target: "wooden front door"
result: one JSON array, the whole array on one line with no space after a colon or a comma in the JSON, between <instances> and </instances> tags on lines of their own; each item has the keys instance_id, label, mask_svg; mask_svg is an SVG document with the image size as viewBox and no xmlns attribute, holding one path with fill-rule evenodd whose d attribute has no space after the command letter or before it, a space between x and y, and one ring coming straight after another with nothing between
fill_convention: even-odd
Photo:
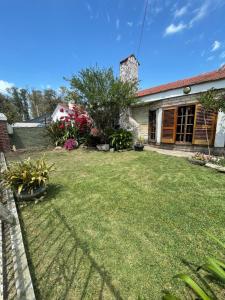
<instances>
[{"instance_id":1,"label":"wooden front door","mask_svg":"<svg viewBox=\"0 0 225 300\"><path fill-rule=\"evenodd\" d=\"M217 113L210 111L205 113L203 108L201 104L193 104L195 105L181 106L167 108L163 110L162 128L162 135L161 142L167 144L186 144L203 145L207 145L208 143L212 146L214 143L217 119Z\"/></svg>"},{"instance_id":2,"label":"wooden front door","mask_svg":"<svg viewBox=\"0 0 225 300\"><path fill-rule=\"evenodd\" d=\"M208 142L211 147L214 143L216 128L217 120L217 116L218 114L212 111L207 111L207 112L203 109L202 105L198 104L196 107L194 136L193 137L193 144L200 145L208 145Z\"/></svg>"},{"instance_id":3,"label":"wooden front door","mask_svg":"<svg viewBox=\"0 0 225 300\"><path fill-rule=\"evenodd\" d=\"M149 142L156 142L156 111L149 111L149 131L148 138Z\"/></svg>"},{"instance_id":4,"label":"wooden front door","mask_svg":"<svg viewBox=\"0 0 225 300\"><path fill-rule=\"evenodd\" d=\"M192 106L182 106L178 107L177 113L177 117L176 136L176 143L183 143L185 144L192 143L194 129L195 113L195 105L190 105Z\"/></svg>"},{"instance_id":5,"label":"wooden front door","mask_svg":"<svg viewBox=\"0 0 225 300\"><path fill-rule=\"evenodd\" d=\"M175 143L176 133L177 114L177 107L173 107L175 108L171 108L165 109L163 110L162 123L162 137L161 139L162 143L171 144Z\"/></svg>"}]
</instances>

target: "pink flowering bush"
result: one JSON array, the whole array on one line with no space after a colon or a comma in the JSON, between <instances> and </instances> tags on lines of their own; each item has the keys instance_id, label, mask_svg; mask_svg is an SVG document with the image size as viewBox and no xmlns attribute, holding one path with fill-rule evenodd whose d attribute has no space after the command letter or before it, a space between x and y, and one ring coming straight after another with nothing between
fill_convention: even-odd
<instances>
[{"instance_id":1,"label":"pink flowering bush","mask_svg":"<svg viewBox=\"0 0 225 300\"><path fill-rule=\"evenodd\" d=\"M78 142L74 139L69 139L64 143L64 147L66 150L70 150L69 151L74 149L78 147Z\"/></svg>"},{"instance_id":2,"label":"pink flowering bush","mask_svg":"<svg viewBox=\"0 0 225 300\"><path fill-rule=\"evenodd\" d=\"M70 139L76 140L79 144L83 143L90 132L92 127L92 120L88 114L81 105L74 105L73 109L66 115L64 115L56 122L51 123L47 129L50 136L56 146L64 146L65 142ZM64 113L64 109L62 107L59 112Z\"/></svg>"}]
</instances>

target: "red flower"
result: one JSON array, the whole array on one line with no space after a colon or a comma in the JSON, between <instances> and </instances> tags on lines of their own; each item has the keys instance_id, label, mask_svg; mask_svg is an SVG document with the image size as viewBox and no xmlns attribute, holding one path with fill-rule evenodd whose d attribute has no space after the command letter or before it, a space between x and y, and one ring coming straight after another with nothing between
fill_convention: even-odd
<instances>
[{"instance_id":1,"label":"red flower","mask_svg":"<svg viewBox=\"0 0 225 300\"><path fill-rule=\"evenodd\" d=\"M64 109L62 108L60 108L60 112L64 112Z\"/></svg>"},{"instance_id":2,"label":"red flower","mask_svg":"<svg viewBox=\"0 0 225 300\"><path fill-rule=\"evenodd\" d=\"M64 124L60 124L59 127L60 129L64 129L65 127L65 125Z\"/></svg>"}]
</instances>

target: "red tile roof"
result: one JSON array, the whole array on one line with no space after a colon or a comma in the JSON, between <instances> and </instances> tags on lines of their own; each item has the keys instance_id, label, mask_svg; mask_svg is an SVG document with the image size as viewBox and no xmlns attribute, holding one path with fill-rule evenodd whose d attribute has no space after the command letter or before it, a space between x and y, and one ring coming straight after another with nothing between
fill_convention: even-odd
<instances>
[{"instance_id":1,"label":"red tile roof","mask_svg":"<svg viewBox=\"0 0 225 300\"><path fill-rule=\"evenodd\" d=\"M139 91L138 93L138 97L141 97L154 94L161 92L162 92L175 89L193 85L206 82L219 80L224 79L225 79L225 64L224 66L217 70L210 72L201 74L197 76L173 82L143 90Z\"/></svg>"}]
</instances>

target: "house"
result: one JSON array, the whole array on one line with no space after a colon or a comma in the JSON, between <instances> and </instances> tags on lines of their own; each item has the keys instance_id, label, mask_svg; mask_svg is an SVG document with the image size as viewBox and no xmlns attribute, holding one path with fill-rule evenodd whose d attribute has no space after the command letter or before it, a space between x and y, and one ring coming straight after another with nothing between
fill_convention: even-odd
<instances>
[{"instance_id":1,"label":"house","mask_svg":"<svg viewBox=\"0 0 225 300\"><path fill-rule=\"evenodd\" d=\"M147 143L160 147L172 149L188 150L193 151L202 151L207 145L207 132L210 146L219 152L223 152L225 144L225 118L224 113L220 112L216 113L207 113L205 126L203 110L198 100L201 93L213 88L219 91L225 91L225 65L219 69L214 71L189 78L138 91L138 103L131 107L129 112L131 121L137 124L138 135L142 135ZM131 73L134 79L138 79L138 69L139 63L133 54L120 62L120 75L122 80L130 80Z\"/></svg>"},{"instance_id":2,"label":"house","mask_svg":"<svg viewBox=\"0 0 225 300\"><path fill-rule=\"evenodd\" d=\"M69 115L67 114L72 114L73 112L74 104L75 103L71 101L71 102L68 103L68 105L65 103L59 103L55 109L51 117L53 119L51 120L55 122L59 120L60 120L61 117L65 117Z\"/></svg>"},{"instance_id":3,"label":"house","mask_svg":"<svg viewBox=\"0 0 225 300\"><path fill-rule=\"evenodd\" d=\"M45 125L49 124L51 121L51 115L53 114L49 113L44 113L44 114L38 117L34 118L30 120L25 121L25 123L39 123Z\"/></svg>"}]
</instances>

